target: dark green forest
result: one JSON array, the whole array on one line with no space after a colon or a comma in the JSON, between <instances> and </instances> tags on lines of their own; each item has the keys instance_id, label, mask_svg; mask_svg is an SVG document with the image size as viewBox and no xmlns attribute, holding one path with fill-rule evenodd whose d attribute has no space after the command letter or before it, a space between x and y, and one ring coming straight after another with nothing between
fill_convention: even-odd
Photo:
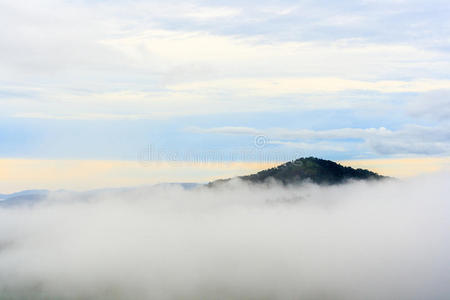
<instances>
[{"instance_id":1,"label":"dark green forest","mask_svg":"<svg viewBox=\"0 0 450 300\"><path fill-rule=\"evenodd\" d=\"M326 185L338 184L343 183L349 180L378 180L386 177L365 169L356 169L349 167L343 166L333 161L321 159L313 157L309 157L305 158L301 158L285 163L273 168L261 171L255 174L244 176L240 176L239 178L245 181L249 181L255 183L261 183L265 182L271 178L284 184L292 184L301 183L306 181L310 181L317 184ZM228 181L228 179L211 182L209 186Z\"/></svg>"}]
</instances>

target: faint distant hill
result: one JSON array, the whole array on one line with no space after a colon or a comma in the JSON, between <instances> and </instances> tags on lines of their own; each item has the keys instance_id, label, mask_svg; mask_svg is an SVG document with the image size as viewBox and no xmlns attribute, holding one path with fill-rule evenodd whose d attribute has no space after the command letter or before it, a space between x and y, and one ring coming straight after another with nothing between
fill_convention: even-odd
<instances>
[{"instance_id":1,"label":"faint distant hill","mask_svg":"<svg viewBox=\"0 0 450 300\"><path fill-rule=\"evenodd\" d=\"M0 206L6 206L24 204L33 204L38 202L46 198L50 191L46 190L25 190L23 191L10 194L0 194Z\"/></svg>"},{"instance_id":2,"label":"faint distant hill","mask_svg":"<svg viewBox=\"0 0 450 300\"><path fill-rule=\"evenodd\" d=\"M307 157L288 162L273 168L261 171L255 174L237 177L242 180L257 183L262 183L271 178L284 184L294 184L309 181L318 184L330 185L343 183L350 180L380 180L378 179L388 178L371 171L363 169L356 169L349 167L343 166L333 161L321 159L313 157ZM213 181L207 185L212 186L231 180L229 179Z\"/></svg>"},{"instance_id":3,"label":"faint distant hill","mask_svg":"<svg viewBox=\"0 0 450 300\"><path fill-rule=\"evenodd\" d=\"M182 182L180 183L162 183L149 186L135 187L111 188L105 188L80 192L63 190L54 191L44 190L26 190L10 194L0 194L0 208L19 206L30 206L41 203L42 201L50 198L53 199L81 199L88 201L93 198L100 197L107 197L111 195L126 195L127 193L131 193L139 191L151 193L155 189L168 188L177 186L185 190L190 190L203 185L198 183L186 183Z\"/></svg>"}]
</instances>

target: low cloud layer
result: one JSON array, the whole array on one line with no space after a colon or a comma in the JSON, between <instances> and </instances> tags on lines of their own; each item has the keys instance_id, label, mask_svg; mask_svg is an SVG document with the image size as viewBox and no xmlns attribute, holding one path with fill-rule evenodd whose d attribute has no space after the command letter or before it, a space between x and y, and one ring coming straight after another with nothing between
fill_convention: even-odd
<instances>
[{"instance_id":1,"label":"low cloud layer","mask_svg":"<svg viewBox=\"0 0 450 300\"><path fill-rule=\"evenodd\" d=\"M450 275L448 269L450 258L448 182L450 174L441 174L402 181L358 182L332 187L309 185L298 187L282 187L275 184L256 186L237 182L215 189L202 188L186 190L179 186L162 186L146 188L79 193L53 192L44 203L28 206L4 207L0 209L0 290L2 295L17 299L239 299L448 299Z\"/></svg>"}]
</instances>

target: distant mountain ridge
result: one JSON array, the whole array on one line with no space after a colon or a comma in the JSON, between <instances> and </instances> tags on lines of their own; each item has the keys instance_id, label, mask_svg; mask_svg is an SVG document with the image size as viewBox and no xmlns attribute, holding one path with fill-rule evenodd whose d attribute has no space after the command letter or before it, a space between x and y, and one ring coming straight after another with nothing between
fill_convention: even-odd
<instances>
[{"instance_id":1,"label":"distant mountain ridge","mask_svg":"<svg viewBox=\"0 0 450 300\"><path fill-rule=\"evenodd\" d=\"M9 194L0 194L0 206L5 206L23 204L31 204L36 203L46 198L47 196L50 192L47 190L26 190L18 192Z\"/></svg>"},{"instance_id":2,"label":"distant mountain ridge","mask_svg":"<svg viewBox=\"0 0 450 300\"><path fill-rule=\"evenodd\" d=\"M365 169L355 169L351 167L343 166L333 161L321 159L313 157L306 157L285 163L273 168L261 171L255 174L236 177L242 180L257 183L262 183L271 178L284 184L292 184L301 183L306 181L310 181L317 184L327 185L338 184L351 180L379 180L387 177ZM220 180L214 181L207 184L210 186L228 181L231 179L224 179Z\"/></svg>"},{"instance_id":3,"label":"distant mountain ridge","mask_svg":"<svg viewBox=\"0 0 450 300\"><path fill-rule=\"evenodd\" d=\"M40 189L41 190L26 190L9 194L0 194L0 208L2 208L22 205L31 206L40 203L45 200L50 196L55 199L62 198L70 198L70 196L77 196L81 198L88 199L108 195L112 193L118 194L132 192L141 189L157 189L173 187L177 186L185 190L191 190L204 184L188 182L181 182L179 183L162 183L148 186L134 187L108 188L104 188L82 191L74 191L62 190L52 191Z\"/></svg>"}]
</instances>

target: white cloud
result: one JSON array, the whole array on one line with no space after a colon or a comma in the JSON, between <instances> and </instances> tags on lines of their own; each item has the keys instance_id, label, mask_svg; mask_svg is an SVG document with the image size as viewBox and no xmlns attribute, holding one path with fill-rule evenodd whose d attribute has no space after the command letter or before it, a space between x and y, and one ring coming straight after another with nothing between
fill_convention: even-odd
<instances>
[{"instance_id":1,"label":"white cloud","mask_svg":"<svg viewBox=\"0 0 450 300\"><path fill-rule=\"evenodd\" d=\"M240 10L235 8L227 7L193 7L190 12L182 14L184 15L182 16L199 20L205 20L225 18L234 17L238 16L240 12Z\"/></svg>"},{"instance_id":2,"label":"white cloud","mask_svg":"<svg viewBox=\"0 0 450 300\"><path fill-rule=\"evenodd\" d=\"M390 130L382 127L378 128L345 128L325 130L308 130L304 129L296 130L281 128L276 128L261 130L244 127L222 127L202 129L203 128L188 128L187 130L198 133L244 135L263 136L277 144L288 146L293 146L297 148L303 145L304 149L312 149L321 150L317 141L328 141L329 143L327 147L336 151L351 151L354 146L354 142L350 145L345 145L345 139L355 139L359 140L358 144L377 154L391 155L410 154L446 154L450 153L450 129L448 126L428 127L413 125L408 125L396 130ZM344 140L344 142L336 143L332 146L333 140Z\"/></svg>"},{"instance_id":3,"label":"white cloud","mask_svg":"<svg viewBox=\"0 0 450 300\"><path fill-rule=\"evenodd\" d=\"M374 91L382 93L411 93L424 92L446 88L450 86L450 80L438 80L430 79L406 81L372 81L350 80L339 78L328 78L324 77L306 78L254 78L250 79L246 78L205 81L201 81L189 83L183 83L176 85L169 86L170 89L178 90L205 91L225 91L234 95L239 95L266 97L279 97L285 95L289 95L315 93L334 93L349 90L357 90Z\"/></svg>"},{"instance_id":4,"label":"white cloud","mask_svg":"<svg viewBox=\"0 0 450 300\"><path fill-rule=\"evenodd\" d=\"M225 298L230 299L292 298L321 299L385 299L395 295L396 299L444 299L449 295L447 262L450 248L448 209L448 174L397 181L352 184L330 187L306 185L300 187L256 186L235 183L223 189L184 190L177 186L79 193L57 192L50 195L48 202L30 207L0 208L0 286L3 296L31 299L53 298L128 299L136 298L185 299Z\"/></svg>"},{"instance_id":5,"label":"white cloud","mask_svg":"<svg viewBox=\"0 0 450 300\"><path fill-rule=\"evenodd\" d=\"M448 119L448 97L443 90L449 89L450 56L445 47L447 40L445 11L439 11L442 2L391 4L366 3L359 5L341 3L337 6L333 3L260 3L256 6L247 2L219 4L202 2L156 1L75 1L67 2L44 0L39 2L19 1L2 1L0 9L0 85L1 117L92 120L125 120L167 118L183 115L195 115L326 110L342 110L369 113L376 129L340 129L317 132L271 132L275 137L272 142L289 146L307 148L310 144L300 139L328 139L351 138L364 140L362 146L376 153L448 153L448 136L442 133L449 127L435 125ZM425 130L407 128L408 115L423 119L415 121L435 127ZM399 120L389 124L401 129L382 131L381 113L385 116L394 115ZM418 7L437 14L434 19L416 13ZM326 148L343 149L341 144L334 143L320 146ZM408 101L418 95L416 103ZM390 22L397 17L398 23Z\"/></svg>"},{"instance_id":6,"label":"white cloud","mask_svg":"<svg viewBox=\"0 0 450 300\"><path fill-rule=\"evenodd\" d=\"M413 116L439 122L442 121L450 121L450 90L438 90L422 94L415 99L407 108L408 113Z\"/></svg>"},{"instance_id":7,"label":"white cloud","mask_svg":"<svg viewBox=\"0 0 450 300\"><path fill-rule=\"evenodd\" d=\"M82 114L57 114L33 113L20 113L12 116L12 117L17 118L40 119L68 120L128 120L147 119L151 119L157 117L157 116L150 114L138 114L134 115L130 114L98 114L92 113Z\"/></svg>"},{"instance_id":8,"label":"white cloud","mask_svg":"<svg viewBox=\"0 0 450 300\"><path fill-rule=\"evenodd\" d=\"M380 93L419 93L449 87L450 83L444 75L450 67L448 53L419 47L415 44L374 42L359 38L337 38L330 40L278 40L263 34L230 34L202 27L167 26L190 18L200 22L212 22L216 19L241 18L250 12L238 5L217 6L200 3L181 3L131 2L99 3L43 1L31 5L22 1L8 1L2 4L0 23L0 83L2 87L15 86L19 89L32 89L40 91L18 101L2 94L3 115L46 115L64 118L69 108L74 116L115 116L120 114L141 115L142 109L160 115L171 115L216 112L280 111L295 108L322 109L347 108L377 104L377 98L342 100L336 93L359 90ZM303 9L283 5L276 9L269 8L277 14L296 15ZM262 14L267 5L261 5Z\"/></svg>"},{"instance_id":9,"label":"white cloud","mask_svg":"<svg viewBox=\"0 0 450 300\"><path fill-rule=\"evenodd\" d=\"M392 131L382 128L370 128L366 129L356 128L348 128L325 130L320 131L303 129L299 130L295 130L279 128L275 128L266 130L258 130L253 128L241 127L219 127L217 128L209 128L205 129L199 128L189 128L188 130L201 133L235 134L254 135L262 135L270 137L286 139L344 139L353 138L360 139L369 136L387 136L392 134Z\"/></svg>"},{"instance_id":10,"label":"white cloud","mask_svg":"<svg viewBox=\"0 0 450 300\"><path fill-rule=\"evenodd\" d=\"M338 143L326 142L315 142L313 143L301 142L283 141L271 140L267 142L269 143L267 144L281 145L286 146L290 148L298 149L303 151L314 152L326 151L341 152L346 152L347 150L346 146Z\"/></svg>"}]
</instances>

